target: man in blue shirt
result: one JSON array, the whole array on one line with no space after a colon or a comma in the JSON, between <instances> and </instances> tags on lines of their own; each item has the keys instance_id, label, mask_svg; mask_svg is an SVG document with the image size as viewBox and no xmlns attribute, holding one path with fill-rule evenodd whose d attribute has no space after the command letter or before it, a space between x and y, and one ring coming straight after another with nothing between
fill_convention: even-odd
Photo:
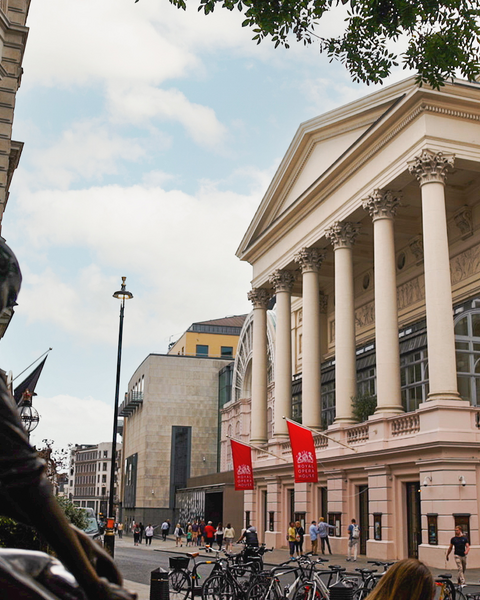
<instances>
[{"instance_id":1,"label":"man in blue shirt","mask_svg":"<svg viewBox=\"0 0 480 600\"><path fill-rule=\"evenodd\" d=\"M328 530L330 529L335 530L335 526L326 523L323 517L320 516L317 529L317 537L320 538L322 554L325 554L325 545L327 545L330 555L332 554L328 536Z\"/></svg>"},{"instance_id":2,"label":"man in blue shirt","mask_svg":"<svg viewBox=\"0 0 480 600\"><path fill-rule=\"evenodd\" d=\"M312 555L316 556L317 554L318 543L317 534L317 528L316 521L312 521L309 530L311 545L311 549Z\"/></svg>"}]
</instances>

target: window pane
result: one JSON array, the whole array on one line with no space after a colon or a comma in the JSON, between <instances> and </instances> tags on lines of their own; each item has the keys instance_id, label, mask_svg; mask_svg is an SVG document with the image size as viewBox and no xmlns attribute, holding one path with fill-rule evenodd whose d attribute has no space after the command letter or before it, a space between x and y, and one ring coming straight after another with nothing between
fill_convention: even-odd
<instances>
[{"instance_id":1,"label":"window pane","mask_svg":"<svg viewBox=\"0 0 480 600\"><path fill-rule=\"evenodd\" d=\"M472 332L474 337L480 337L480 314L478 313L474 313L471 315L472 323Z\"/></svg>"},{"instance_id":2,"label":"window pane","mask_svg":"<svg viewBox=\"0 0 480 600\"><path fill-rule=\"evenodd\" d=\"M470 378L468 377L464 377L459 376L457 379L458 390L461 397L466 400L470 401Z\"/></svg>"},{"instance_id":3,"label":"window pane","mask_svg":"<svg viewBox=\"0 0 480 600\"><path fill-rule=\"evenodd\" d=\"M456 358L457 372L462 372L466 373L470 372L470 366L469 359L470 355L466 353L461 352L457 352L456 354Z\"/></svg>"},{"instance_id":4,"label":"window pane","mask_svg":"<svg viewBox=\"0 0 480 600\"><path fill-rule=\"evenodd\" d=\"M196 347L196 355L199 356L208 356L208 345L201 345L197 344Z\"/></svg>"},{"instance_id":5,"label":"window pane","mask_svg":"<svg viewBox=\"0 0 480 600\"><path fill-rule=\"evenodd\" d=\"M467 336L468 334L468 326L467 317L465 317L459 321L455 326L455 333L456 335Z\"/></svg>"},{"instance_id":6,"label":"window pane","mask_svg":"<svg viewBox=\"0 0 480 600\"><path fill-rule=\"evenodd\" d=\"M221 356L224 357L233 357L233 347L231 347L221 346Z\"/></svg>"},{"instance_id":7,"label":"window pane","mask_svg":"<svg viewBox=\"0 0 480 600\"><path fill-rule=\"evenodd\" d=\"M469 342L464 342L456 341L455 345L457 350L468 350L469 348ZM479 347L476 349L480 349L480 345L478 344L474 344L474 350L476 345L477 346Z\"/></svg>"}]
</instances>

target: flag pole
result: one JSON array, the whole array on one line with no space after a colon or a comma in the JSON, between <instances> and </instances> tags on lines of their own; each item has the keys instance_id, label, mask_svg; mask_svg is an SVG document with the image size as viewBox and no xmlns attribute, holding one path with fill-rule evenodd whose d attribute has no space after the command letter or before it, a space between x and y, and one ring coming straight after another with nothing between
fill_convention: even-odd
<instances>
[{"instance_id":1,"label":"flag pole","mask_svg":"<svg viewBox=\"0 0 480 600\"><path fill-rule=\"evenodd\" d=\"M319 434L324 437L334 442L343 446L348 449L358 453L358 450L348 445L329 436L317 430L309 428L302 424L300 424L284 416L283 415L283 419L305 429L313 433Z\"/></svg>"},{"instance_id":2,"label":"flag pole","mask_svg":"<svg viewBox=\"0 0 480 600\"><path fill-rule=\"evenodd\" d=\"M274 457L284 461L288 463L290 462L289 460L282 457L269 451L259 447L243 441L233 437L233 436L226 435L226 438L248 446L261 452L263 452L271 455Z\"/></svg>"}]
</instances>

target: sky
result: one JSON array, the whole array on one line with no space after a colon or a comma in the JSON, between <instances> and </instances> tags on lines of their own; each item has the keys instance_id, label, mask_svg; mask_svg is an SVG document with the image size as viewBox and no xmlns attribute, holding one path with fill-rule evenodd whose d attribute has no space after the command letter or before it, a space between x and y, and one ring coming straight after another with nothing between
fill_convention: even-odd
<instances>
[{"instance_id":1,"label":"sky","mask_svg":"<svg viewBox=\"0 0 480 600\"><path fill-rule=\"evenodd\" d=\"M14 317L0 345L0 366L15 376L52 346L33 401L41 420L30 440L39 447L44 439L54 440L54 447L111 441L119 322L119 301L112 297L123 277L134 298L125 304L120 403L133 373L149 353L166 353L169 342L176 340L193 322L249 312L250 267L234 254L267 188L300 123L374 91L371 87L352 83L346 70L319 53L318 47L292 43L289 51L266 41L256 45L251 30L241 27L242 14L220 10L205 17L190 0L185 13L162 0L32 0L27 24L30 29L23 65L24 73L15 111L13 138L26 144L14 177L1 233L18 257L24 277ZM341 31L343 16L341 7L324 21L318 33ZM391 82L409 75L401 72L393 74Z\"/></svg>"}]
</instances>

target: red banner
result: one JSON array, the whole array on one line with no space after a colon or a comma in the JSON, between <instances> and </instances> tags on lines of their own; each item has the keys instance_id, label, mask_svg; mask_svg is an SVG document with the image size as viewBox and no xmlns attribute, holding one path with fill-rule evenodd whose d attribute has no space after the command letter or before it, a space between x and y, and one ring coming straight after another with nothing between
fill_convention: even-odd
<instances>
[{"instance_id":1,"label":"red banner","mask_svg":"<svg viewBox=\"0 0 480 600\"><path fill-rule=\"evenodd\" d=\"M318 474L316 456L312 432L293 422L287 420L294 465L294 475L296 483L305 482L318 482Z\"/></svg>"},{"instance_id":2,"label":"red banner","mask_svg":"<svg viewBox=\"0 0 480 600\"><path fill-rule=\"evenodd\" d=\"M254 490L254 485L251 452L250 447L230 439L234 469L235 485L235 490Z\"/></svg>"}]
</instances>

